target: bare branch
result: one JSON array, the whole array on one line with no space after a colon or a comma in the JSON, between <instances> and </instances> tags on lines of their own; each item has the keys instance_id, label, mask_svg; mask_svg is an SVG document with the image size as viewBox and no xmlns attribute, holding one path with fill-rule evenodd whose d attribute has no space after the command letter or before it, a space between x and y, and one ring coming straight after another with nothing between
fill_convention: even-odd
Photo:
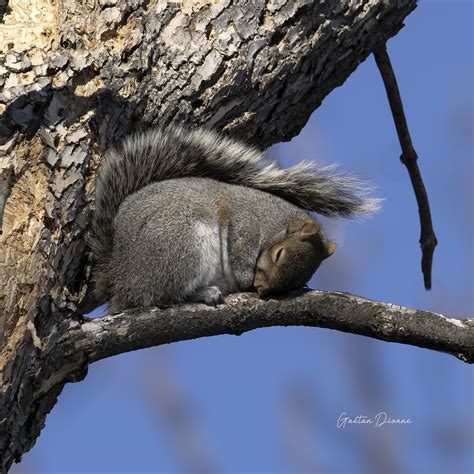
<instances>
[{"instance_id":1,"label":"bare branch","mask_svg":"<svg viewBox=\"0 0 474 474\"><path fill-rule=\"evenodd\" d=\"M253 293L236 294L227 298L227 304L214 307L197 304L161 309L139 309L97 319L88 319L70 334L76 349L81 352L92 362L125 352L158 345L210 336L225 334L238 335L259 328L275 326L307 326L334 329L392 342L396 342L448 353L468 363L474 363L474 319L461 320L447 317L440 314L369 300L346 293L313 291L302 291L280 299L261 300Z\"/></svg>"},{"instance_id":2,"label":"bare branch","mask_svg":"<svg viewBox=\"0 0 474 474\"><path fill-rule=\"evenodd\" d=\"M417 162L418 157L412 143L405 115L399 90L394 72L386 49L386 45L384 44L377 48L374 52L375 59L384 83L402 151L401 160L403 164L407 167L418 205L421 227L420 244L422 251L422 270L424 277L424 284L426 289L431 289L431 283L432 263L434 251L437 244L437 239L433 227L429 203L427 194Z\"/></svg>"}]
</instances>

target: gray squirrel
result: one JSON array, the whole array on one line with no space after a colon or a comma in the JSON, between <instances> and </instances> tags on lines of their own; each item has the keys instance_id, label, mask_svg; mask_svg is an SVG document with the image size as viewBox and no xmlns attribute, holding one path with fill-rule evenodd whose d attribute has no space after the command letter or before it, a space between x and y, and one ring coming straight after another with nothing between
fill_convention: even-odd
<instances>
[{"instance_id":1,"label":"gray squirrel","mask_svg":"<svg viewBox=\"0 0 474 474\"><path fill-rule=\"evenodd\" d=\"M303 162L288 169L282 169L267 159L255 148L211 130L176 126L167 126L132 135L106 153L97 176L95 192L96 207L91 229L90 242L95 263L95 292L101 299L111 299L111 309L116 311L139 306L167 305L189 301L202 301L210 305L221 303L224 294L255 289L261 297L303 287L322 262L335 251L335 244L327 241L319 223L306 211L312 211L329 216L355 217L373 213L379 208L380 200L368 196L370 188L366 183L351 175L335 173L334 166L318 166Z\"/></svg>"}]
</instances>

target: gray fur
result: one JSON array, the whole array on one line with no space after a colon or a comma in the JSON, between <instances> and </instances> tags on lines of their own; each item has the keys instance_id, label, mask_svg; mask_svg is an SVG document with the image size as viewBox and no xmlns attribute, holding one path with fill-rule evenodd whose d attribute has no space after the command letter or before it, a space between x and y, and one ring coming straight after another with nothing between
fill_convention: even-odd
<instances>
[{"instance_id":1,"label":"gray fur","mask_svg":"<svg viewBox=\"0 0 474 474\"><path fill-rule=\"evenodd\" d=\"M288 169L280 169L274 163L264 159L259 151L215 132L203 129L189 129L173 126L165 129L159 128L129 137L120 145L107 153L96 181L96 207L90 242L96 262L96 290L100 296L112 297L115 307L146 306L159 303L171 303L193 298L200 292L213 300L220 296L205 289L214 285L224 293L250 288L252 284L256 259L262 248L271 244L284 229L289 219L297 217L309 218L304 209L332 216L355 217L377 211L380 200L367 197L368 185L351 175L335 174L334 166L322 167L304 163ZM228 211L225 228L219 228L218 216L223 205ZM203 252L212 262L203 262ZM228 258L227 267L221 259Z\"/></svg>"},{"instance_id":2,"label":"gray fur","mask_svg":"<svg viewBox=\"0 0 474 474\"><path fill-rule=\"evenodd\" d=\"M282 199L263 192L204 178L180 178L151 184L126 199L120 208L115 220L114 247L110 263L104 274L106 285L113 284L112 301L114 309L138 306L151 306L156 303L167 304L189 300L208 300L208 287L218 287L223 295L252 287L256 261L262 249L270 245L291 218L310 218L306 212ZM220 205L229 208L226 244L228 249L224 258L229 258L235 288L223 274L220 236L217 216Z\"/></svg>"}]
</instances>

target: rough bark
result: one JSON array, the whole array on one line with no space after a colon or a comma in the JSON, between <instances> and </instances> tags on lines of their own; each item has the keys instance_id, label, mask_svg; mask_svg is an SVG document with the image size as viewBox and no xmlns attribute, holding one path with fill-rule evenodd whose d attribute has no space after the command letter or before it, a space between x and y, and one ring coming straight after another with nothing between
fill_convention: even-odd
<instances>
[{"instance_id":1,"label":"rough bark","mask_svg":"<svg viewBox=\"0 0 474 474\"><path fill-rule=\"evenodd\" d=\"M276 299L262 300L254 293L237 294L226 298L226 304L215 307L194 304L160 309L139 309L96 319L86 319L74 328L57 347L74 345L76 351L84 353L88 361L92 362L133 350L197 338L224 334L239 335L254 329L275 326L298 326L321 327L362 335L391 342L397 342L448 353L467 363L474 363L474 319L457 319L430 312L369 300L346 293L314 291L301 291Z\"/></svg>"},{"instance_id":2,"label":"rough bark","mask_svg":"<svg viewBox=\"0 0 474 474\"><path fill-rule=\"evenodd\" d=\"M103 149L138 126L173 121L203 123L256 143L263 148L296 135L329 91L342 84L354 69L381 43L398 32L406 15L416 6L416 0L317 1L209 1L103 0L86 2L37 0L33 2L11 1L0 17L0 209L4 210L0 240L0 465L3 471L33 445L65 382L84 378L88 361L85 352L72 349L61 353L55 349L79 323L76 310L86 294L90 270L85 237L93 204L93 176Z\"/></svg>"}]
</instances>

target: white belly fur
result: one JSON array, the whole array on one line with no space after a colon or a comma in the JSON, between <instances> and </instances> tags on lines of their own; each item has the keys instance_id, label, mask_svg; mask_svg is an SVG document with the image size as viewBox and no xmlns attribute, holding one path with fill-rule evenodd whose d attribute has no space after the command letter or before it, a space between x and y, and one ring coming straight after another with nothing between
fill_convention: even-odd
<instances>
[{"instance_id":1,"label":"white belly fur","mask_svg":"<svg viewBox=\"0 0 474 474\"><path fill-rule=\"evenodd\" d=\"M201 222L196 224L195 229L197 251L200 253L198 275L193 281L189 282L187 289L190 294L200 287L216 286L225 294L238 291L238 287L233 274L228 253L228 242L227 229L225 228L220 236L218 225L212 226Z\"/></svg>"}]
</instances>

